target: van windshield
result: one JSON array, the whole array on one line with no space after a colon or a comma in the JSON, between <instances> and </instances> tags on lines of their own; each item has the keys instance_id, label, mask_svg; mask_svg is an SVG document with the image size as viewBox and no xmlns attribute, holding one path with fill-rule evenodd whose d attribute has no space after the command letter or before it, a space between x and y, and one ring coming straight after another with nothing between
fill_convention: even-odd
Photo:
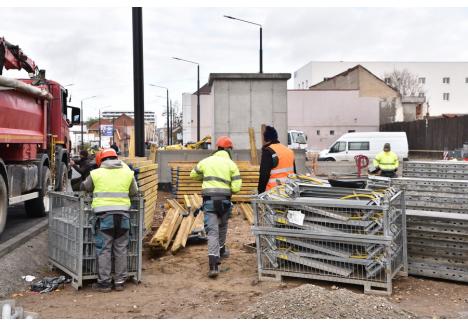
<instances>
[{"instance_id":1,"label":"van windshield","mask_svg":"<svg viewBox=\"0 0 468 326\"><path fill-rule=\"evenodd\" d=\"M305 138L304 133L300 132L291 132L292 138L293 143L301 144L305 144L307 143Z\"/></svg>"},{"instance_id":2,"label":"van windshield","mask_svg":"<svg viewBox=\"0 0 468 326\"><path fill-rule=\"evenodd\" d=\"M346 150L346 142L336 142L330 149L329 153L337 153L342 152Z\"/></svg>"}]
</instances>

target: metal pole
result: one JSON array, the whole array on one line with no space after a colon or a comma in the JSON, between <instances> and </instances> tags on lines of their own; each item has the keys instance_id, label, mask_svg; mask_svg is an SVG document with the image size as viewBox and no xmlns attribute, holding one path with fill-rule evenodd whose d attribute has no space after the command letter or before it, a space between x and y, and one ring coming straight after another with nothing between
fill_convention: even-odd
<instances>
[{"instance_id":1,"label":"metal pole","mask_svg":"<svg viewBox=\"0 0 468 326\"><path fill-rule=\"evenodd\" d=\"M98 116L99 122L99 148L101 148L101 111L99 108L99 118Z\"/></svg>"},{"instance_id":2,"label":"metal pole","mask_svg":"<svg viewBox=\"0 0 468 326\"><path fill-rule=\"evenodd\" d=\"M112 120L113 131L112 138L112 145L115 141L115 117L113 117Z\"/></svg>"},{"instance_id":3,"label":"metal pole","mask_svg":"<svg viewBox=\"0 0 468 326\"><path fill-rule=\"evenodd\" d=\"M263 57L262 40L262 27L260 27L260 49L259 53L260 57L260 73L263 73Z\"/></svg>"},{"instance_id":4,"label":"metal pole","mask_svg":"<svg viewBox=\"0 0 468 326\"><path fill-rule=\"evenodd\" d=\"M143 41L142 18L142 7L132 7L133 41L133 62L134 84L134 105L135 127L135 155L138 157L145 157L144 138L144 87L143 64Z\"/></svg>"},{"instance_id":5,"label":"metal pole","mask_svg":"<svg viewBox=\"0 0 468 326\"><path fill-rule=\"evenodd\" d=\"M83 100L81 100L81 144L80 149L81 151L84 147L84 127L83 129L84 121L84 117L83 104Z\"/></svg>"},{"instance_id":6,"label":"metal pole","mask_svg":"<svg viewBox=\"0 0 468 326\"><path fill-rule=\"evenodd\" d=\"M197 142L200 141L200 67L201 66L197 65Z\"/></svg>"},{"instance_id":7,"label":"metal pole","mask_svg":"<svg viewBox=\"0 0 468 326\"><path fill-rule=\"evenodd\" d=\"M167 93L167 110L166 114L167 118L167 145L169 145L170 134L169 127L169 93L168 89L166 89Z\"/></svg>"},{"instance_id":8,"label":"metal pole","mask_svg":"<svg viewBox=\"0 0 468 326\"><path fill-rule=\"evenodd\" d=\"M172 104L172 99L170 102L169 122L169 129L170 137L170 141L169 142L171 146L173 142L172 141L172 109L173 111Z\"/></svg>"}]
</instances>

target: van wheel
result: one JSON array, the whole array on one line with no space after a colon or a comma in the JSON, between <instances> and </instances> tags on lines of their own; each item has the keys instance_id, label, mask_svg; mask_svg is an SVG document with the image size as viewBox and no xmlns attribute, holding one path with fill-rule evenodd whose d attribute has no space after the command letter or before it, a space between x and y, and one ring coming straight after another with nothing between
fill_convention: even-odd
<instances>
[{"instance_id":1,"label":"van wheel","mask_svg":"<svg viewBox=\"0 0 468 326\"><path fill-rule=\"evenodd\" d=\"M334 158L330 157L326 158L325 157L325 161L336 161Z\"/></svg>"},{"instance_id":2,"label":"van wheel","mask_svg":"<svg viewBox=\"0 0 468 326\"><path fill-rule=\"evenodd\" d=\"M0 174L0 236L3 231L5 227L6 223L7 215L8 203L8 199L7 188L4 180L2 176Z\"/></svg>"},{"instance_id":3,"label":"van wheel","mask_svg":"<svg viewBox=\"0 0 468 326\"><path fill-rule=\"evenodd\" d=\"M51 177L49 168L44 166L42 173L42 189L40 190L39 197L35 198L24 203L26 211L28 217L44 217L49 210L49 200L48 191L51 184Z\"/></svg>"}]
</instances>

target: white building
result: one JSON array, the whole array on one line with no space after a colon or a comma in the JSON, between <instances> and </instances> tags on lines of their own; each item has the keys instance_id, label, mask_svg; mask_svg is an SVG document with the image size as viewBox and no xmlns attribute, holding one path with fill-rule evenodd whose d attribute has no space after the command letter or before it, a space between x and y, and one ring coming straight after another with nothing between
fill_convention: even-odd
<instances>
[{"instance_id":1,"label":"white building","mask_svg":"<svg viewBox=\"0 0 468 326\"><path fill-rule=\"evenodd\" d=\"M191 110L192 94L190 93L183 93L182 96L182 126L183 130L182 131L183 143L185 144L190 141L192 141L191 133L192 117Z\"/></svg>"},{"instance_id":2,"label":"white building","mask_svg":"<svg viewBox=\"0 0 468 326\"><path fill-rule=\"evenodd\" d=\"M417 96L425 96L427 104L429 102L429 113L433 116L445 113L455 113L459 114L468 113L468 62L360 62L328 62L312 61L294 72L294 88L299 89L305 89L339 73L360 64L377 76L384 80L384 74L399 70L406 69L417 77L424 91L420 94L413 94Z\"/></svg>"},{"instance_id":3,"label":"white building","mask_svg":"<svg viewBox=\"0 0 468 326\"><path fill-rule=\"evenodd\" d=\"M100 114L102 118L107 119L117 118L123 114L125 114L133 119L134 119L134 111L104 111ZM151 111L145 111L144 114L144 122L147 123L151 123L155 124L156 122L156 117L155 112Z\"/></svg>"}]
</instances>

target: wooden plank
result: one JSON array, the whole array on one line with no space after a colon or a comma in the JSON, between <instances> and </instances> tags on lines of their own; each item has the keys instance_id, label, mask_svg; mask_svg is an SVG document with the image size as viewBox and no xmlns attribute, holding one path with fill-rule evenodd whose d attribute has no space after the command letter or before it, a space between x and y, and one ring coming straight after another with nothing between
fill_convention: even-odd
<instances>
[{"instance_id":1,"label":"wooden plank","mask_svg":"<svg viewBox=\"0 0 468 326\"><path fill-rule=\"evenodd\" d=\"M188 211L181 205L175 200L173 199L168 199L167 202L172 208L177 209L184 215L188 215Z\"/></svg>"},{"instance_id":2,"label":"wooden plank","mask_svg":"<svg viewBox=\"0 0 468 326\"><path fill-rule=\"evenodd\" d=\"M250 127L249 130L250 151L251 161L252 165L258 165L257 151L255 139L255 133L254 128Z\"/></svg>"},{"instance_id":3,"label":"wooden plank","mask_svg":"<svg viewBox=\"0 0 468 326\"><path fill-rule=\"evenodd\" d=\"M141 187L148 184L149 183L157 181L157 179L156 175L151 176L140 180L138 180L137 184L138 182L139 187Z\"/></svg>"},{"instance_id":4,"label":"wooden plank","mask_svg":"<svg viewBox=\"0 0 468 326\"><path fill-rule=\"evenodd\" d=\"M173 223L173 219L175 219L175 215L178 211L176 209L171 208L168 212L159 228L150 241L149 244L155 246L163 246L166 241L167 241L169 232L169 226Z\"/></svg>"},{"instance_id":5,"label":"wooden plank","mask_svg":"<svg viewBox=\"0 0 468 326\"><path fill-rule=\"evenodd\" d=\"M166 249L167 250L171 242L179 228L183 218L182 215L179 210L176 210L177 213L175 218L174 218L173 222L169 227L169 231L170 231L167 242L164 245L164 249Z\"/></svg>"},{"instance_id":6,"label":"wooden plank","mask_svg":"<svg viewBox=\"0 0 468 326\"><path fill-rule=\"evenodd\" d=\"M157 187L158 183L156 180L155 180L151 181L151 182L144 185L139 188L141 192L142 191L143 192L149 189L151 189L155 187Z\"/></svg>"}]
</instances>

